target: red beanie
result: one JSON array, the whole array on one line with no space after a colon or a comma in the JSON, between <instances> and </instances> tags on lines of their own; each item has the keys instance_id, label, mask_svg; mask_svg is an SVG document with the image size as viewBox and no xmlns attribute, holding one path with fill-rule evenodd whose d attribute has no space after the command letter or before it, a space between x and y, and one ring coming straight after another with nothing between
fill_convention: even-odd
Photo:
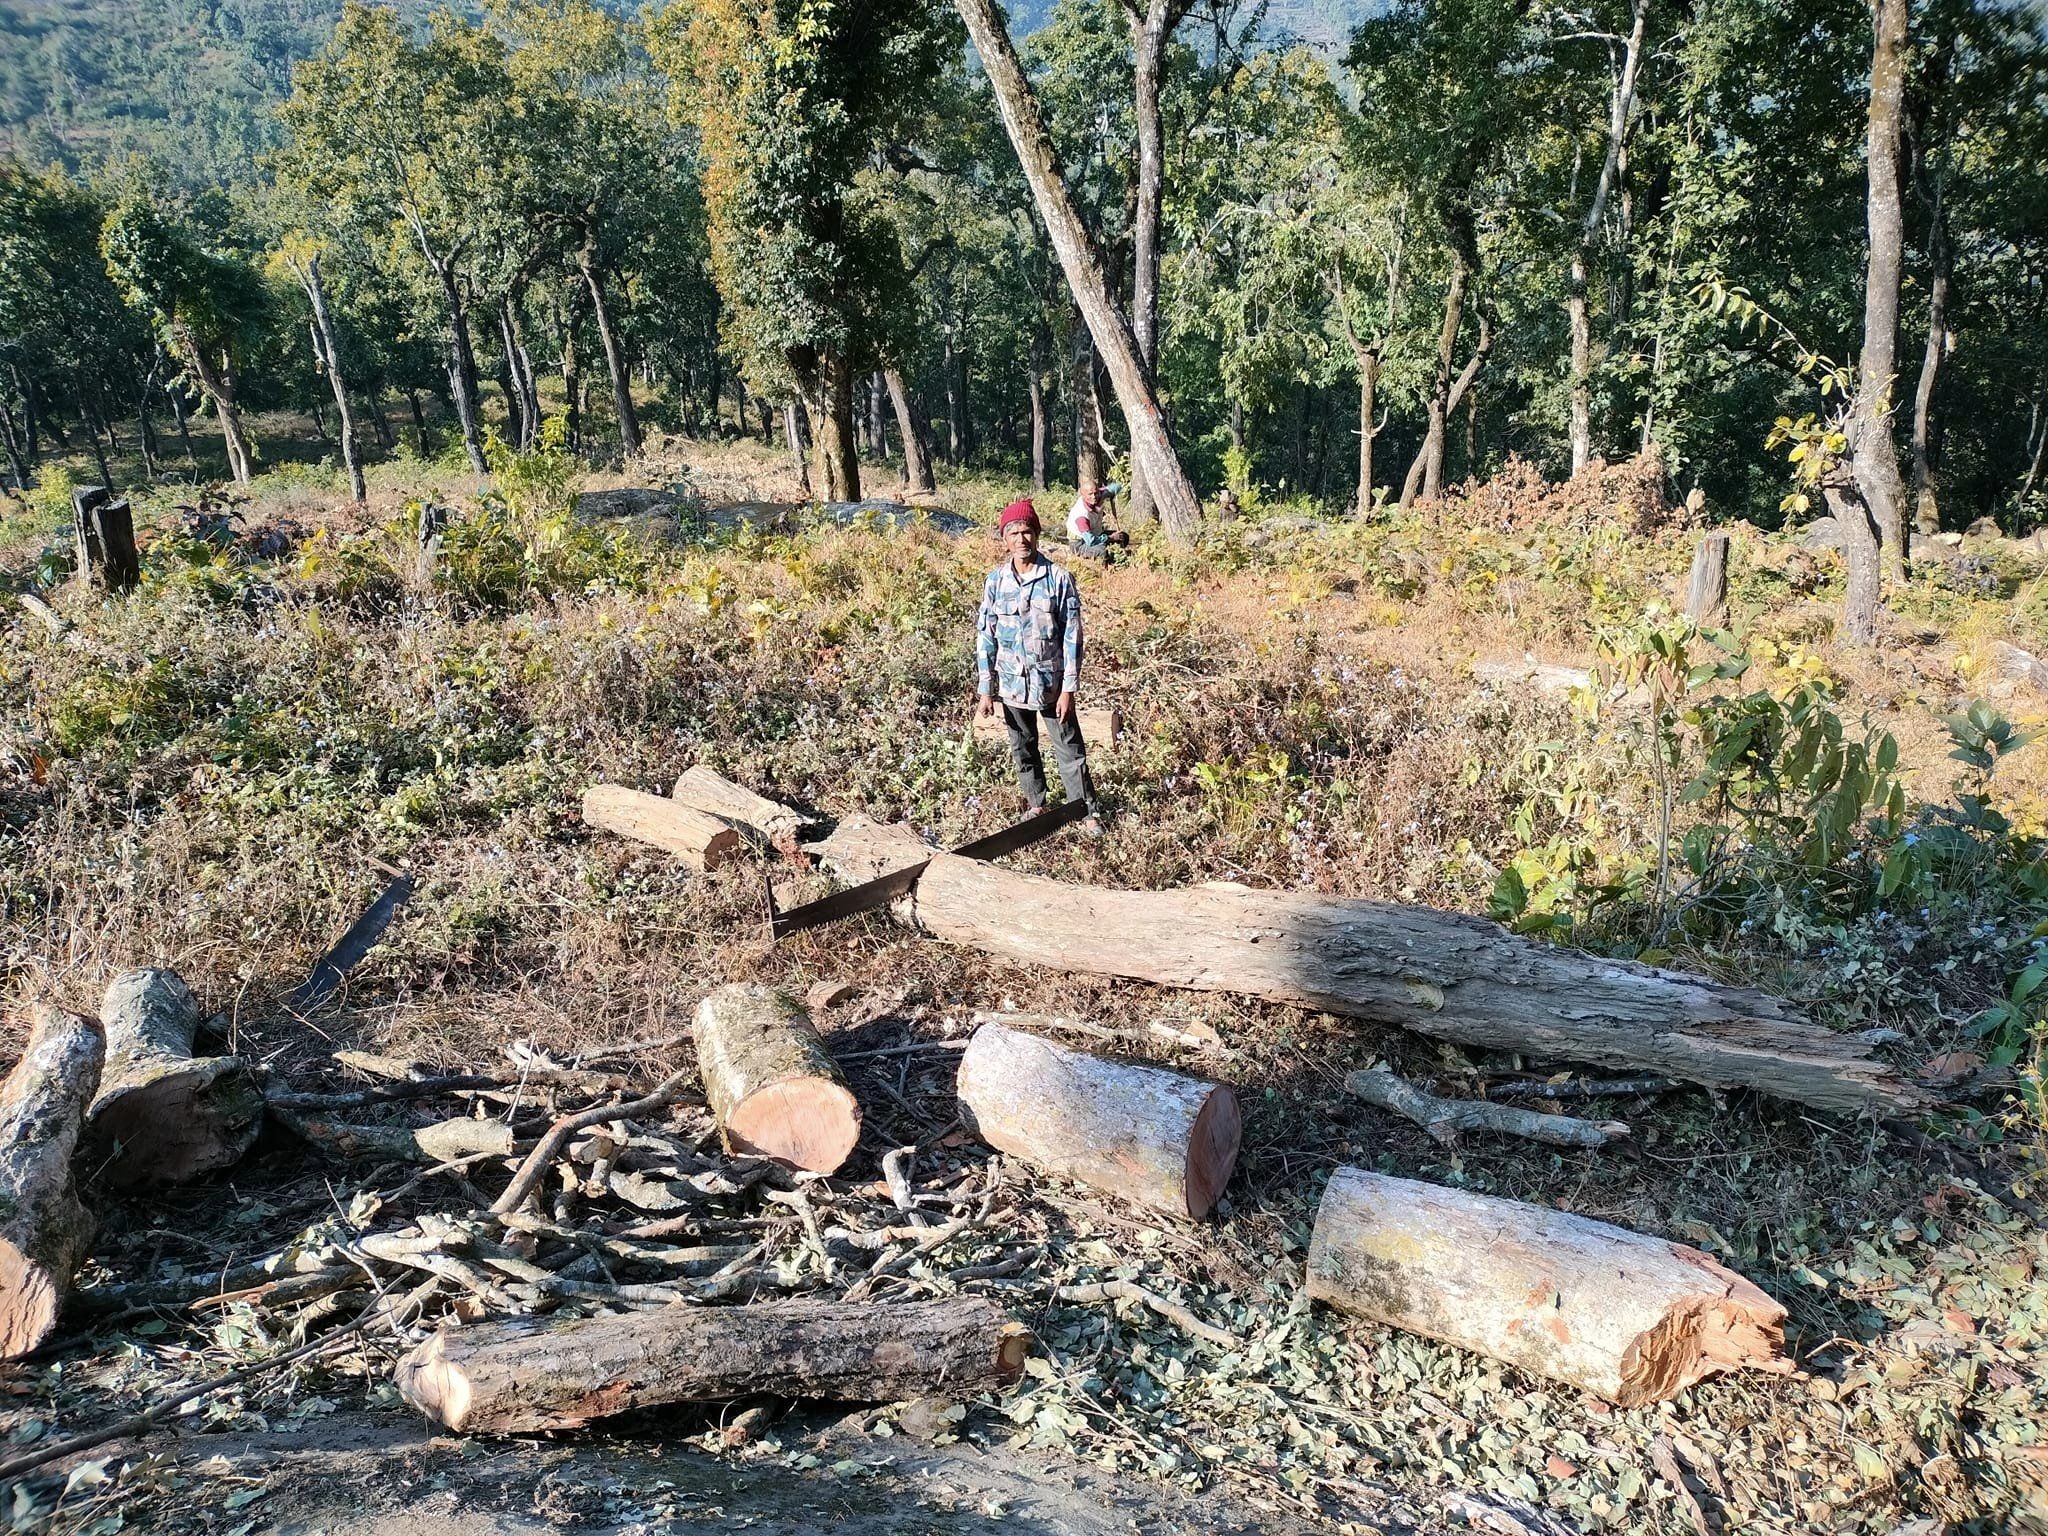
<instances>
[{"instance_id":1,"label":"red beanie","mask_svg":"<svg viewBox=\"0 0 2048 1536\"><path fill-rule=\"evenodd\" d=\"M1028 499L1019 499L1006 506L1000 515L998 527L999 534L1005 533L1009 525L1016 522L1025 522L1035 529L1041 527L1038 515L1032 502Z\"/></svg>"}]
</instances>

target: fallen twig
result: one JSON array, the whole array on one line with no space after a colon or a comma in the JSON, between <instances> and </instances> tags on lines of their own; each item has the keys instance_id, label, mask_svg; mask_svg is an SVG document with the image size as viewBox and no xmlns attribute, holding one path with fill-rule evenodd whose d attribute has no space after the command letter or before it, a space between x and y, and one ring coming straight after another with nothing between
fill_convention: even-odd
<instances>
[{"instance_id":1,"label":"fallen twig","mask_svg":"<svg viewBox=\"0 0 2048 1536\"><path fill-rule=\"evenodd\" d=\"M1389 1071L1372 1070L1349 1073L1344 1082L1346 1090L1371 1104L1400 1115L1424 1127L1433 1138L1449 1145L1462 1130L1483 1129L1559 1146L1597 1149L1630 1134L1627 1126L1619 1122L1594 1123L1565 1116L1551 1115L1483 1100L1450 1100L1431 1095Z\"/></svg>"},{"instance_id":2,"label":"fallen twig","mask_svg":"<svg viewBox=\"0 0 2048 1536\"><path fill-rule=\"evenodd\" d=\"M1079 1304L1093 1304L1108 1301L1124 1300L1144 1305L1187 1333L1224 1349L1235 1349L1242 1343L1236 1336L1203 1322L1186 1308L1128 1281L1108 1281L1058 1286L1052 1294L1056 1300Z\"/></svg>"},{"instance_id":3,"label":"fallen twig","mask_svg":"<svg viewBox=\"0 0 2048 1536\"><path fill-rule=\"evenodd\" d=\"M1614 1080L1567 1079L1561 1081L1519 1080L1488 1084L1485 1090L1489 1096L1498 1096L1560 1100L1655 1095L1675 1090L1681 1085L1675 1080L1657 1076Z\"/></svg>"},{"instance_id":4,"label":"fallen twig","mask_svg":"<svg viewBox=\"0 0 2048 1536\"><path fill-rule=\"evenodd\" d=\"M688 1068L674 1072L645 1097L625 1103L598 1106L558 1120L528 1155L506 1189L491 1208L494 1214L503 1214L521 1207L571 1136L583 1129L615 1119L632 1118L668 1107L694 1074Z\"/></svg>"}]
</instances>

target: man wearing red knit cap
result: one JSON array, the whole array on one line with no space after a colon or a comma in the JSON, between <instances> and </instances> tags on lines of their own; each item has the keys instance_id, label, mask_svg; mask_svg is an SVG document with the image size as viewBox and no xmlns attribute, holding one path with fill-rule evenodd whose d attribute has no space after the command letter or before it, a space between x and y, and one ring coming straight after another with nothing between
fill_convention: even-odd
<instances>
[{"instance_id":1,"label":"man wearing red knit cap","mask_svg":"<svg viewBox=\"0 0 2048 1536\"><path fill-rule=\"evenodd\" d=\"M1003 509L998 526L1008 557L987 576L977 622L978 711L988 717L1001 705L1021 788L1033 812L1044 807L1047 791L1038 728L1042 718L1052 739L1068 801L1084 800L1090 808L1086 831L1098 835L1097 803L1075 704L1083 652L1083 624L1078 590L1072 575L1039 552L1040 522L1031 501L1022 498Z\"/></svg>"}]
</instances>

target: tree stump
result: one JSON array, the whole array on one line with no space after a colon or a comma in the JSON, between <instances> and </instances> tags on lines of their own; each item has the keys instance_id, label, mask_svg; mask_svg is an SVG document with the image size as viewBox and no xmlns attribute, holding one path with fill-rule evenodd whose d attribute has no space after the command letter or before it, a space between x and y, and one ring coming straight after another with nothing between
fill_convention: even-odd
<instances>
[{"instance_id":1,"label":"tree stump","mask_svg":"<svg viewBox=\"0 0 2048 1536\"><path fill-rule=\"evenodd\" d=\"M699 1073L729 1151L763 1155L797 1168L823 1173L834 1172L858 1142L861 1110L804 1009L788 996L766 986L737 984L719 988L700 1002L693 1023Z\"/></svg>"},{"instance_id":2,"label":"tree stump","mask_svg":"<svg viewBox=\"0 0 2048 1536\"><path fill-rule=\"evenodd\" d=\"M784 804L757 794L721 776L700 764L687 770L676 782L672 798L678 803L727 822L770 843L796 841L817 819Z\"/></svg>"},{"instance_id":3,"label":"tree stump","mask_svg":"<svg viewBox=\"0 0 2048 1536\"><path fill-rule=\"evenodd\" d=\"M1241 1120L1233 1089L1152 1066L1103 1059L991 1021L977 1029L958 1067L957 1094L978 1135L993 1146L1033 1164L1150 1207L1197 1219L1208 1215L1230 1178L1240 1145Z\"/></svg>"},{"instance_id":4,"label":"tree stump","mask_svg":"<svg viewBox=\"0 0 2048 1536\"><path fill-rule=\"evenodd\" d=\"M402 1396L420 1411L455 1432L507 1435L577 1427L595 1418L664 1403L726 1401L768 1391L780 1396L855 1402L895 1402L933 1395L968 1396L1017 1379L1030 1337L984 1297L957 1297L899 1304L788 1301L729 1307L676 1306L578 1319L532 1317L440 1331L399 1361L393 1376Z\"/></svg>"},{"instance_id":5,"label":"tree stump","mask_svg":"<svg viewBox=\"0 0 2048 1536\"><path fill-rule=\"evenodd\" d=\"M52 1332L73 1276L89 1252L96 1224L75 1193L73 1158L87 1109L97 1089L105 1056L105 1037L98 1022L50 1005L37 1006L25 1051L0 1090L0 1359L17 1358L37 1348Z\"/></svg>"},{"instance_id":6,"label":"tree stump","mask_svg":"<svg viewBox=\"0 0 2048 1536\"><path fill-rule=\"evenodd\" d=\"M195 1057L191 1051L201 1009L186 983L171 970L151 968L122 975L109 986L101 1006L107 1052L100 1092L90 1108L81 1155L89 1172L118 1189L177 1182L236 1163L260 1131L265 1103L246 1060L237 1056Z\"/></svg>"},{"instance_id":7,"label":"tree stump","mask_svg":"<svg viewBox=\"0 0 2048 1536\"><path fill-rule=\"evenodd\" d=\"M744 852L744 840L734 828L718 818L665 797L611 785L596 785L584 792L582 815L587 824L657 846L679 857L691 867L701 871L714 870Z\"/></svg>"},{"instance_id":8,"label":"tree stump","mask_svg":"<svg viewBox=\"0 0 2048 1536\"><path fill-rule=\"evenodd\" d=\"M1581 1217L1516 1202L1342 1167L1333 1174L1318 1209L1308 1261L1308 1295L1354 1313L1501 1360L1530 1373L1564 1382L1624 1407L1669 1398L1707 1376L1747 1366L1781 1373L1793 1369L1782 1353L1784 1309L1753 1284L1693 1248Z\"/></svg>"},{"instance_id":9,"label":"tree stump","mask_svg":"<svg viewBox=\"0 0 2048 1536\"><path fill-rule=\"evenodd\" d=\"M112 593L126 593L139 585L139 567L130 505L126 499L114 497L105 486L87 485L73 489L74 525L80 556L80 569L95 583Z\"/></svg>"},{"instance_id":10,"label":"tree stump","mask_svg":"<svg viewBox=\"0 0 2048 1536\"><path fill-rule=\"evenodd\" d=\"M1697 543L1691 571L1686 614L1695 624L1706 627L1723 627L1727 621L1728 561L1731 537L1725 530L1704 534Z\"/></svg>"}]
</instances>

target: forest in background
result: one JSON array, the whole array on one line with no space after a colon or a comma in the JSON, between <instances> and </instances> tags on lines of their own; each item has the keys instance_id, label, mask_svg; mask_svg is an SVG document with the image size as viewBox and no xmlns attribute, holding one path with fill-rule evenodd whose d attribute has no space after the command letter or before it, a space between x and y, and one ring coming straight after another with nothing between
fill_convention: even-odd
<instances>
[{"instance_id":1,"label":"forest in background","mask_svg":"<svg viewBox=\"0 0 2048 1536\"><path fill-rule=\"evenodd\" d=\"M1195 487L1363 512L1527 459L1550 476L1647 452L1718 521L1818 512L1854 399L1885 421L1920 529L2040 522L2048 434L2048 183L2042 35L2031 7L1893 0L1890 43L1860 0L1661 0L1533 8L1498 0L1409 0L1363 19L1335 51L1301 46L1263 5L1059 0L1034 30L1010 24L1068 194ZM132 434L148 473L192 473L191 433L221 434L236 479L262 460L240 418L256 410L357 405L346 444L370 455L398 450L390 418L445 422L479 473L487 430L528 447L547 429L584 453L636 454L643 412L669 430L758 434L816 446L819 495L854 494L859 456L922 490L936 461L1070 483L1116 472L1125 422L978 62L952 9L918 0L682 0L629 17L577 0L493 0L480 15L347 5L329 33L320 6L196 7L170 15L152 50L136 25L99 28L97 79L70 68L76 28L19 4L7 17L13 157L0 170L0 417L15 484L82 435L102 458ZM1886 378L1857 383L1867 319L1873 55L1893 57L1897 295ZM163 132L124 132L113 101Z\"/></svg>"}]
</instances>

